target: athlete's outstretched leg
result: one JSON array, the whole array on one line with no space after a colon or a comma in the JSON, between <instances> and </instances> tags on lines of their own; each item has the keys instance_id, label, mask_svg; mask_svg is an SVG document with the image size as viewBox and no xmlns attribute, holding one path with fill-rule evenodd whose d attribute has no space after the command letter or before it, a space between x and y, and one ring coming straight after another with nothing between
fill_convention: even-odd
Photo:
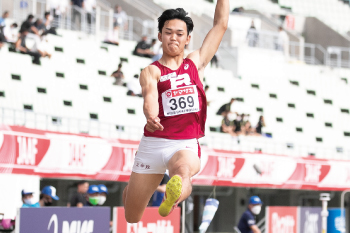
<instances>
[{"instance_id":1,"label":"athlete's outstretched leg","mask_svg":"<svg viewBox=\"0 0 350 233\"><path fill-rule=\"evenodd\" d=\"M123 200L125 211L125 217L127 222L131 223L135 223L139 221L142 217L144 211L152 195L158 186L165 174L141 174L132 172L130 178L129 183L124 190L123 195Z\"/></svg>"},{"instance_id":2,"label":"athlete's outstretched leg","mask_svg":"<svg viewBox=\"0 0 350 233\"><path fill-rule=\"evenodd\" d=\"M166 192L166 199L161 205L159 209L159 214L162 216L166 216L173 210L173 205L182 201L186 199L192 193L191 177L198 173L200 169L200 161L198 157L194 152L187 150L181 150L174 154L174 155L170 160L168 164L169 174L171 178L167 185Z\"/></svg>"}]
</instances>

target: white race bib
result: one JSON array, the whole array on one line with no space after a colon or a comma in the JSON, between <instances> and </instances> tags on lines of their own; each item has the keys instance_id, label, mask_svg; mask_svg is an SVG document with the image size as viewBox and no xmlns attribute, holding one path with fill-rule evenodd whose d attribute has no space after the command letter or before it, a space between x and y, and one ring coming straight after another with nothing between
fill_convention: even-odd
<instances>
[{"instance_id":1,"label":"white race bib","mask_svg":"<svg viewBox=\"0 0 350 233\"><path fill-rule=\"evenodd\" d=\"M186 86L168 90L162 93L162 105L163 103L164 116L172 116L184 114L189 113L198 112L200 111L199 106L199 102L197 89L196 85L192 85L190 86Z\"/></svg>"}]
</instances>

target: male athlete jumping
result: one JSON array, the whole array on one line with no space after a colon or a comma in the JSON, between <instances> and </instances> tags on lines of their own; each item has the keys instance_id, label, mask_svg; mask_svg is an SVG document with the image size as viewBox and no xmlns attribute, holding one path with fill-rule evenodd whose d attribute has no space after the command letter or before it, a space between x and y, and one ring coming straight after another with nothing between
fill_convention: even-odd
<instances>
[{"instance_id":1,"label":"male athlete jumping","mask_svg":"<svg viewBox=\"0 0 350 233\"><path fill-rule=\"evenodd\" d=\"M171 178L167 184L164 201L159 208L159 214L165 217L176 207L178 203L184 200L191 194L192 188L190 178L200 171L200 147L197 139L204 136L206 116L206 99L202 84L205 68L216 52L227 28L229 13L229 0L217 0L213 27L207 35L200 49L193 52L184 59L184 47L189 44L191 38L190 34L194 26L192 20L182 8L172 9L164 11L158 20L158 39L162 42L163 54L162 58L148 66L141 72L140 81L144 102L143 110L147 121L134 163L129 183L123 193L123 199L125 210L125 218L130 223L135 223L139 221L152 195L161 181L167 168Z\"/></svg>"}]
</instances>

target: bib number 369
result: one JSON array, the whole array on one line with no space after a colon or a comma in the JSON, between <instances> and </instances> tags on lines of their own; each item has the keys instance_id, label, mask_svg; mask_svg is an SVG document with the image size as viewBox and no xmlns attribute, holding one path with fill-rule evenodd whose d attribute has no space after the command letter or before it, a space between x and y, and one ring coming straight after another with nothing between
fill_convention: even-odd
<instances>
[{"instance_id":1,"label":"bib number 369","mask_svg":"<svg viewBox=\"0 0 350 233\"><path fill-rule=\"evenodd\" d=\"M181 97L177 100L180 102L177 103L177 101L175 98L169 100L172 105L170 108L170 109L174 111L178 109L179 106L181 109L185 109L187 106L190 107L194 107L194 100L192 96L188 96L185 100L185 97Z\"/></svg>"},{"instance_id":2,"label":"bib number 369","mask_svg":"<svg viewBox=\"0 0 350 233\"><path fill-rule=\"evenodd\" d=\"M171 116L184 114L188 113L197 112L199 111L199 105L197 89L195 85L191 85L193 86L188 86L180 88L172 89L162 93L162 98L164 114L166 116Z\"/></svg>"}]
</instances>

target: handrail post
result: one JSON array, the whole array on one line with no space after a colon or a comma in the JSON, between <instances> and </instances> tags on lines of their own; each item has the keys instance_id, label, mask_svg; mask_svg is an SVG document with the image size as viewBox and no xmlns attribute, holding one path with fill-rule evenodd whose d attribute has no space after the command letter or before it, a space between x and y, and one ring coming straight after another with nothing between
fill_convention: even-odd
<instances>
[{"instance_id":1,"label":"handrail post","mask_svg":"<svg viewBox=\"0 0 350 233\"><path fill-rule=\"evenodd\" d=\"M37 12L36 13L37 3L36 5L37 1L38 0L32 0L32 14L35 16Z\"/></svg>"},{"instance_id":2,"label":"handrail post","mask_svg":"<svg viewBox=\"0 0 350 233\"><path fill-rule=\"evenodd\" d=\"M114 15L113 9L109 9L109 13L108 11L109 15L109 17L108 30L111 31L113 30L113 13Z\"/></svg>"},{"instance_id":3,"label":"handrail post","mask_svg":"<svg viewBox=\"0 0 350 233\"><path fill-rule=\"evenodd\" d=\"M344 202L345 194L349 192L350 192L350 189L346 189L348 190L344 190L341 194L341 204L340 202L341 206L340 204L341 208L341 217L345 219L344 206ZM347 232L346 231L346 223L343 230L343 233Z\"/></svg>"},{"instance_id":4,"label":"handrail post","mask_svg":"<svg viewBox=\"0 0 350 233\"><path fill-rule=\"evenodd\" d=\"M101 20L101 10L100 6L97 6L96 9L95 27L95 31L96 41L100 40L99 39L100 30Z\"/></svg>"},{"instance_id":5,"label":"handrail post","mask_svg":"<svg viewBox=\"0 0 350 233\"><path fill-rule=\"evenodd\" d=\"M300 37L299 40L299 59L300 61L304 61L304 53L305 39L302 37Z\"/></svg>"}]
</instances>

